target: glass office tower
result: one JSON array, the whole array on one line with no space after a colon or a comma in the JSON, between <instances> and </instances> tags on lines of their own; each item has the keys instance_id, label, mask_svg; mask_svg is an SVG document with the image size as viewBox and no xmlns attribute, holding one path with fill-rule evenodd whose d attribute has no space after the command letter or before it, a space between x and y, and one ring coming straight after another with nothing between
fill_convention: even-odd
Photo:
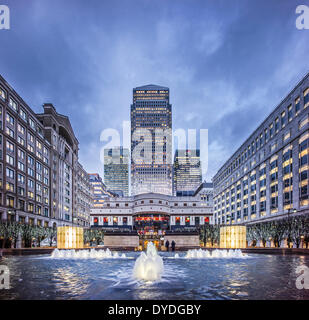
<instances>
[{"instance_id":1,"label":"glass office tower","mask_svg":"<svg viewBox=\"0 0 309 320\"><path fill-rule=\"evenodd\" d=\"M131 186L132 195L136 195L150 192L168 195L172 195L172 108L169 102L169 88L155 85L148 85L139 87L133 89L133 103L131 106Z\"/></svg>"},{"instance_id":2,"label":"glass office tower","mask_svg":"<svg viewBox=\"0 0 309 320\"><path fill-rule=\"evenodd\" d=\"M200 158L200 150L190 150L180 149L176 150L174 158L174 164L173 187L173 193L177 196L181 196L187 193L188 195L192 193L192 196L196 189L201 185L202 181L202 174Z\"/></svg>"},{"instance_id":3,"label":"glass office tower","mask_svg":"<svg viewBox=\"0 0 309 320\"><path fill-rule=\"evenodd\" d=\"M129 179L128 181L129 173L129 150L125 148L121 147L113 147L115 148L104 149L104 182L108 190L121 196L129 196Z\"/></svg>"}]
</instances>

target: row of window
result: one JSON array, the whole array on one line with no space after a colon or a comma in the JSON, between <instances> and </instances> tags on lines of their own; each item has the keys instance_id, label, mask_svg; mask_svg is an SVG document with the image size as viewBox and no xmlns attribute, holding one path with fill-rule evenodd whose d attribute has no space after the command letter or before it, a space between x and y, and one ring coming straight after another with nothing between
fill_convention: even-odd
<instances>
[{"instance_id":1,"label":"row of window","mask_svg":"<svg viewBox=\"0 0 309 320\"><path fill-rule=\"evenodd\" d=\"M189 203L190 204L186 203L183 203L182 206L186 207L192 205L194 208L196 205L196 203L191 203L193 204ZM136 202L135 201L135 205L141 204L145 204L145 202L143 199L142 201ZM153 201L155 200L151 200L147 201L147 203L152 204L156 203L156 202ZM119 203L115 203L115 207L120 207L120 205ZM180 204L178 203L174 203L173 206L176 207ZM106 203L106 204L107 207L111 207L111 205L110 203ZM163 203L160 199L157 203L160 204L164 204ZM125 203L124 206L127 207L130 205L127 203ZM168 202L165 202L165 205L168 205Z\"/></svg>"},{"instance_id":2,"label":"row of window","mask_svg":"<svg viewBox=\"0 0 309 320\"><path fill-rule=\"evenodd\" d=\"M39 151L41 150L37 150L36 153L35 152L34 147L29 144L28 145L27 150L32 153L34 153L35 153L37 157L42 160L45 164L48 164L49 162L49 157L47 152L47 155L43 156L42 152ZM6 142L6 149L8 153L12 153L12 155L15 151L15 144L8 140ZM21 158L25 152L20 149L18 149L18 153L20 154ZM21 140L19 139L17 139L18 143L25 147L25 146ZM2 138L1 134L0 137L0 143L1 145Z\"/></svg>"},{"instance_id":3,"label":"row of window","mask_svg":"<svg viewBox=\"0 0 309 320\"><path fill-rule=\"evenodd\" d=\"M18 123L17 128L17 136L15 133L16 131L14 127L15 119L8 113L7 112L6 118L7 124L5 132L12 138L17 140L18 143L24 147L27 147L28 150L34 153L35 145L36 147L36 153L38 157L43 158L43 157L47 159L46 163L48 163L49 153L48 149L44 146L43 146L42 142L38 139L37 138L35 142L35 137L32 133L28 132L27 137L27 142L25 138L26 132L26 131L25 127Z\"/></svg>"},{"instance_id":4,"label":"row of window","mask_svg":"<svg viewBox=\"0 0 309 320\"><path fill-rule=\"evenodd\" d=\"M303 134L299 140L299 186L299 194L300 206L304 206L309 204L308 185L308 173L309 163L308 159L309 149L309 132ZM283 205L285 210L292 209L293 199L293 170L292 147L291 145L284 148L282 159L283 199ZM243 193L241 196L241 184L239 180L236 187L237 193L236 199L237 203L236 207L238 212L240 212L241 204L241 198L243 198L244 216L247 215L248 198L248 194L250 190L251 208L251 214L256 213L256 189L257 185L256 180L256 172L255 170L250 174L250 179L246 176L242 182L243 186ZM270 170L269 174L270 180L270 184L269 188L270 194L270 209L272 214L278 211L278 156L276 155L270 159ZM222 197L220 202L220 196L215 198L215 214L221 212L223 215L226 207L226 213L235 210L235 187L232 186L230 191L229 190L221 195ZM261 215L266 214L266 163L260 166L259 173L260 203L260 211ZM229 203L230 199L230 192L231 190L231 207ZM250 181L250 187L248 186Z\"/></svg>"},{"instance_id":5,"label":"row of window","mask_svg":"<svg viewBox=\"0 0 309 320\"><path fill-rule=\"evenodd\" d=\"M6 206L10 208L16 208L19 210L23 211L27 210L30 213L35 213L40 215L44 214L44 216L48 217L49 215L49 209L40 205L35 205L34 203L30 202L27 203L27 207L26 204L26 202L24 200L18 199L17 203L15 204L16 199L13 197L9 195L7 195L5 201L6 199ZM0 194L0 202L2 199L2 194Z\"/></svg>"},{"instance_id":6,"label":"row of window","mask_svg":"<svg viewBox=\"0 0 309 320\"><path fill-rule=\"evenodd\" d=\"M287 109L282 111L280 116L277 117L274 122L270 123L267 128L264 129L246 148L241 155L237 157L234 161L222 174L219 178L215 180L215 186L221 181L229 175L242 164L248 159L260 148L265 144L279 132L279 130L284 128L288 122L292 121L294 115L295 118L300 112L301 108L301 97L297 97L294 102L294 114L293 113L293 108L292 104L287 107ZM305 110L309 105L309 87L303 93L303 104ZM299 125L300 128L304 126L304 122L308 121L306 116L306 119L302 120Z\"/></svg>"},{"instance_id":7,"label":"row of window","mask_svg":"<svg viewBox=\"0 0 309 320\"><path fill-rule=\"evenodd\" d=\"M9 107L17 113L19 114L20 118L24 120L26 122L28 121L29 126L35 131L37 132L43 137L42 129L35 121L31 116L27 115L26 111L20 106L18 111L18 105L16 101L11 97L8 98L8 103ZM5 90L1 87L0 88L0 98L5 101L7 100L7 94Z\"/></svg>"},{"instance_id":8,"label":"row of window","mask_svg":"<svg viewBox=\"0 0 309 320\"><path fill-rule=\"evenodd\" d=\"M107 226L109 225L109 221L108 217L103 217L103 226ZM113 217L112 221L114 226L118 225L119 221L118 217ZM122 217L122 225L127 225L128 223L128 217ZM99 223L98 218L99 217L94 217L93 222L94 226L98 226Z\"/></svg>"}]
</instances>

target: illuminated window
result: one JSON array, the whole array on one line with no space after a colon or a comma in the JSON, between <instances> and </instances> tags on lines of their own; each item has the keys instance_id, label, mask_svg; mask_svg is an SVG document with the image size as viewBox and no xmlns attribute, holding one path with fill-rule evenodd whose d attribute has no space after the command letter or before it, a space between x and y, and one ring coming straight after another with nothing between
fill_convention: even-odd
<instances>
[{"instance_id":1,"label":"illuminated window","mask_svg":"<svg viewBox=\"0 0 309 320\"><path fill-rule=\"evenodd\" d=\"M17 111L17 105L15 101L11 98L9 100L9 106L16 111Z\"/></svg>"},{"instance_id":2,"label":"illuminated window","mask_svg":"<svg viewBox=\"0 0 309 320\"><path fill-rule=\"evenodd\" d=\"M309 88L307 88L304 92L304 108L307 108L309 105Z\"/></svg>"},{"instance_id":3,"label":"illuminated window","mask_svg":"<svg viewBox=\"0 0 309 320\"><path fill-rule=\"evenodd\" d=\"M3 100L4 99L6 98L6 94L4 90L0 87L0 96Z\"/></svg>"},{"instance_id":4,"label":"illuminated window","mask_svg":"<svg viewBox=\"0 0 309 320\"><path fill-rule=\"evenodd\" d=\"M281 113L281 127L284 128L286 124L286 112L285 111Z\"/></svg>"},{"instance_id":5,"label":"illuminated window","mask_svg":"<svg viewBox=\"0 0 309 320\"><path fill-rule=\"evenodd\" d=\"M299 96L296 100L295 98L295 114L297 115L299 113L300 109L300 100Z\"/></svg>"},{"instance_id":6,"label":"illuminated window","mask_svg":"<svg viewBox=\"0 0 309 320\"><path fill-rule=\"evenodd\" d=\"M306 125L309 123L309 117L307 114L301 121L299 125L299 129L301 129Z\"/></svg>"},{"instance_id":7,"label":"illuminated window","mask_svg":"<svg viewBox=\"0 0 309 320\"><path fill-rule=\"evenodd\" d=\"M185 217L185 223L187 226L190 225L190 217Z\"/></svg>"},{"instance_id":8,"label":"illuminated window","mask_svg":"<svg viewBox=\"0 0 309 320\"><path fill-rule=\"evenodd\" d=\"M293 110L292 112L292 106L291 104L288 108L288 121L290 122L291 121L293 116L292 114Z\"/></svg>"}]
</instances>

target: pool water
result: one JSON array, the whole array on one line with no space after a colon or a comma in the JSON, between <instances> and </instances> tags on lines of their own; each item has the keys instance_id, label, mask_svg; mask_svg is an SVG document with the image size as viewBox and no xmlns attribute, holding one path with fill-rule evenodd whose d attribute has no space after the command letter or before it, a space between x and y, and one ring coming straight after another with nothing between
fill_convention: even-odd
<instances>
[{"instance_id":1,"label":"pool water","mask_svg":"<svg viewBox=\"0 0 309 320\"><path fill-rule=\"evenodd\" d=\"M164 270L161 279L156 281L145 281L135 279L133 273L134 263L141 253L133 252L129 253L125 252L126 258L102 259L55 259L45 255L35 256L9 256L2 259L0 263L8 266L10 271L10 290L0 290L0 299L115 299L119 300L144 299L172 299L176 300L199 299L309 299L309 290L296 288L296 267L303 265L309 266L309 256L287 255L289 256L252 254L244 258L220 258L184 259L185 253L178 253L179 258L173 253L159 253L164 263Z\"/></svg>"}]
</instances>

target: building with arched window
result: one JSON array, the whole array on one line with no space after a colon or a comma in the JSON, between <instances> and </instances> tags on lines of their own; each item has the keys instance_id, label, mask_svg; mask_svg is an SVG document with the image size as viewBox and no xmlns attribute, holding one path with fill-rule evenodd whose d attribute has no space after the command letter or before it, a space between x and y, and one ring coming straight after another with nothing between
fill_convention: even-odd
<instances>
[{"instance_id":1,"label":"building with arched window","mask_svg":"<svg viewBox=\"0 0 309 320\"><path fill-rule=\"evenodd\" d=\"M99 208L93 208L91 211L91 227L98 228L102 228L106 230L136 230L140 236L148 236L156 238L164 235L166 231L195 231L206 224L213 224L212 189L212 185L203 183L199 188L194 196L185 196L179 197L153 193L147 193L129 197L109 198L105 201L103 206Z\"/></svg>"}]
</instances>

